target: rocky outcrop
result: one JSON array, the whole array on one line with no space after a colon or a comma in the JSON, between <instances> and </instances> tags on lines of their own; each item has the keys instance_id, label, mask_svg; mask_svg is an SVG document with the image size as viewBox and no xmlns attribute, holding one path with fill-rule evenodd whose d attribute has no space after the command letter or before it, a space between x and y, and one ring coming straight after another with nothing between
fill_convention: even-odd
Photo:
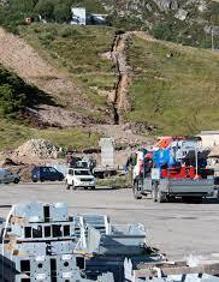
<instances>
[{"instance_id":1,"label":"rocky outcrop","mask_svg":"<svg viewBox=\"0 0 219 282\"><path fill-rule=\"evenodd\" d=\"M175 15L175 19L176 18L182 21L184 21L187 17L188 13L189 12L183 9L179 9Z\"/></svg>"},{"instance_id":2,"label":"rocky outcrop","mask_svg":"<svg viewBox=\"0 0 219 282\"><path fill-rule=\"evenodd\" d=\"M160 10L164 11L171 10L177 10L179 6L179 1L175 0L153 0L158 6L160 9Z\"/></svg>"},{"instance_id":3,"label":"rocky outcrop","mask_svg":"<svg viewBox=\"0 0 219 282\"><path fill-rule=\"evenodd\" d=\"M127 16L135 17L141 19L148 20L146 16L151 15L157 16L161 13L175 12L175 14L183 14L187 14L192 12L192 14L197 13L203 13L207 11L209 6L214 1L200 0L183 0L185 1L177 0L119 0L101 0L109 14L116 11L118 15L123 17ZM187 19L184 15L181 18Z\"/></svg>"}]
</instances>

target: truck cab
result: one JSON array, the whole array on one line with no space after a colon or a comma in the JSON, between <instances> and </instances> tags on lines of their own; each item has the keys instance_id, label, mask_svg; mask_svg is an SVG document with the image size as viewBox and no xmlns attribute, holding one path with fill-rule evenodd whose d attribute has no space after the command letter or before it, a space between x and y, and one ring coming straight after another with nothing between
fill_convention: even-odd
<instances>
[{"instance_id":1,"label":"truck cab","mask_svg":"<svg viewBox=\"0 0 219 282\"><path fill-rule=\"evenodd\" d=\"M92 174L89 169L75 168L69 168L66 175L65 180L65 185L67 190L71 189L75 190L78 188L82 188L86 189L90 188L90 189L94 190L96 186L96 180L94 176Z\"/></svg>"}]
</instances>

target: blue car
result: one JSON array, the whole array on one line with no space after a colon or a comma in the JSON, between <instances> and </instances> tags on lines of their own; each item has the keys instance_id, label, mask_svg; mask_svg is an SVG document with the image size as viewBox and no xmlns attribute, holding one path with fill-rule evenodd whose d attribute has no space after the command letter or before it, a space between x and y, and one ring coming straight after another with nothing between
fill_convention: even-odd
<instances>
[{"instance_id":1,"label":"blue car","mask_svg":"<svg viewBox=\"0 0 219 282\"><path fill-rule=\"evenodd\" d=\"M39 167L35 167L32 171L32 180L33 182L42 181L40 182L47 181L62 181L64 179L64 175L60 172L54 168L53 167L41 166L37 166Z\"/></svg>"}]
</instances>

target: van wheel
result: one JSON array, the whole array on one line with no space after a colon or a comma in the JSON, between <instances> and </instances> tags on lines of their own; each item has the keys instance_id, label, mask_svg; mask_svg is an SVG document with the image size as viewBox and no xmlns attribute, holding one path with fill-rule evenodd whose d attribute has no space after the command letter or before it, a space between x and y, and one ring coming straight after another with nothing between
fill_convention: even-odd
<instances>
[{"instance_id":1,"label":"van wheel","mask_svg":"<svg viewBox=\"0 0 219 282\"><path fill-rule=\"evenodd\" d=\"M70 186L66 180L65 185L66 190L69 190L70 188Z\"/></svg>"},{"instance_id":2,"label":"van wheel","mask_svg":"<svg viewBox=\"0 0 219 282\"><path fill-rule=\"evenodd\" d=\"M77 188L74 183L74 181L72 181L72 190L77 190Z\"/></svg>"},{"instance_id":3,"label":"van wheel","mask_svg":"<svg viewBox=\"0 0 219 282\"><path fill-rule=\"evenodd\" d=\"M14 178L14 183L17 184L20 182L20 179L16 178L15 180Z\"/></svg>"}]
</instances>

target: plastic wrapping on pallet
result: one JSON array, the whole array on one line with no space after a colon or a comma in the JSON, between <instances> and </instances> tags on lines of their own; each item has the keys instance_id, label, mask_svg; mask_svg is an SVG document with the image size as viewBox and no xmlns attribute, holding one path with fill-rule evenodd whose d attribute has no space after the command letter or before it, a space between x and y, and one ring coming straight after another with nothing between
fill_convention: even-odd
<instances>
[{"instance_id":1,"label":"plastic wrapping on pallet","mask_svg":"<svg viewBox=\"0 0 219 282\"><path fill-rule=\"evenodd\" d=\"M89 228L88 235L88 251L96 253L102 255L141 255L144 253L146 245L145 240L146 240L146 236L144 228L141 224L135 224L131 225L115 225L111 226L109 234L102 234L97 230L93 228Z\"/></svg>"},{"instance_id":2,"label":"plastic wrapping on pallet","mask_svg":"<svg viewBox=\"0 0 219 282\"><path fill-rule=\"evenodd\" d=\"M15 217L24 218L28 219L28 221L32 223L36 222L55 221L68 221L68 207L63 203L47 204L43 204L39 202L29 202L31 203L27 203L16 205L13 208L12 215Z\"/></svg>"}]
</instances>

